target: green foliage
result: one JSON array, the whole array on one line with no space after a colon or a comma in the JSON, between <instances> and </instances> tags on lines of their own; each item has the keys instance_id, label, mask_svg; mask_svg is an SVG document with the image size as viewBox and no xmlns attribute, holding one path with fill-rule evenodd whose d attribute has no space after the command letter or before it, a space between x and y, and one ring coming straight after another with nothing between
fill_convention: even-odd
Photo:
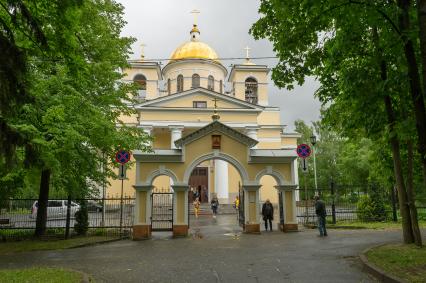
<instances>
[{"instance_id":1,"label":"green foliage","mask_svg":"<svg viewBox=\"0 0 426 283\"><path fill-rule=\"evenodd\" d=\"M369 222L383 221L387 220L388 209L383 199L374 194L372 195L362 195L359 199L357 205L357 216L360 221Z\"/></svg>"},{"instance_id":2,"label":"green foliage","mask_svg":"<svg viewBox=\"0 0 426 283\"><path fill-rule=\"evenodd\" d=\"M88 230L89 223L88 216L87 201L84 200L80 202L80 208L75 214L75 218L76 224L75 222L74 228L75 232L79 235L86 235Z\"/></svg>"}]
</instances>

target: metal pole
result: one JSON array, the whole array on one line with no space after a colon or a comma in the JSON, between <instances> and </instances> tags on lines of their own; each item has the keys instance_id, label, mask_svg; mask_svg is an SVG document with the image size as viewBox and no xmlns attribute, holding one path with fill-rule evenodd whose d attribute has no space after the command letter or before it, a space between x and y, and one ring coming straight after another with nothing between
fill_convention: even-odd
<instances>
[{"instance_id":1,"label":"metal pole","mask_svg":"<svg viewBox=\"0 0 426 283\"><path fill-rule=\"evenodd\" d=\"M335 192L334 181L332 180L330 184L331 188L332 204L332 223L335 224L336 224L336 217L335 200Z\"/></svg>"},{"instance_id":2,"label":"metal pole","mask_svg":"<svg viewBox=\"0 0 426 283\"><path fill-rule=\"evenodd\" d=\"M124 182L124 178L122 178L121 181L121 189L120 206L120 236L122 235L122 231L123 217L123 190ZM124 166L122 163L121 168L122 172L124 172Z\"/></svg>"},{"instance_id":3,"label":"metal pole","mask_svg":"<svg viewBox=\"0 0 426 283\"><path fill-rule=\"evenodd\" d=\"M315 187L315 191L318 196L317 178L316 167L316 160L315 145L313 145L313 150L314 166L314 175Z\"/></svg>"},{"instance_id":4,"label":"metal pole","mask_svg":"<svg viewBox=\"0 0 426 283\"><path fill-rule=\"evenodd\" d=\"M102 185L102 213L101 226L104 227L105 225L105 197L106 193L105 176L104 177L105 169L105 155L103 152L102 157L102 173L104 180L103 178Z\"/></svg>"},{"instance_id":5,"label":"metal pole","mask_svg":"<svg viewBox=\"0 0 426 283\"><path fill-rule=\"evenodd\" d=\"M305 225L308 224L309 217L308 210L308 195L306 179L306 174L304 174L304 178L305 192L305 215L306 213L305 221Z\"/></svg>"}]
</instances>

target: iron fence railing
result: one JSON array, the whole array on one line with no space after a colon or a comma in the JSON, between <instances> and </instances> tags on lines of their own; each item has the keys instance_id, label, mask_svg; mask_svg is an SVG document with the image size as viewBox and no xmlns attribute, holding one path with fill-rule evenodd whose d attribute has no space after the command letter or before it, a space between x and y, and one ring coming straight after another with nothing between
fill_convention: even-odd
<instances>
[{"instance_id":1,"label":"iron fence railing","mask_svg":"<svg viewBox=\"0 0 426 283\"><path fill-rule=\"evenodd\" d=\"M123 199L119 198L107 198L73 199L70 205L70 224L71 234L76 221L75 214L81 207L81 203L85 201L88 211L88 220L89 234L116 235L128 235L133 224L133 218L135 206L135 199L131 197L123 197ZM26 235L33 235L36 227L36 222L38 206L38 199L4 199L0 201L0 238L9 238L22 237ZM60 235L65 233L68 201L61 199L52 199L48 201L46 226L48 234L53 234Z\"/></svg>"}]
</instances>

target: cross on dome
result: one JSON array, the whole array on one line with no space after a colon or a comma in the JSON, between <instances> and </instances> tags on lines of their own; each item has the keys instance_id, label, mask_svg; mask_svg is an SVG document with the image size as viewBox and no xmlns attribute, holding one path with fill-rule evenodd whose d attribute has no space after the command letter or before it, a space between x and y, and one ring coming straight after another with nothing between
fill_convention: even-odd
<instances>
[{"instance_id":1,"label":"cross on dome","mask_svg":"<svg viewBox=\"0 0 426 283\"><path fill-rule=\"evenodd\" d=\"M142 41L140 45L141 49L141 59L143 60L145 57L144 51L144 47L146 47L146 46Z\"/></svg>"},{"instance_id":2,"label":"cross on dome","mask_svg":"<svg viewBox=\"0 0 426 283\"><path fill-rule=\"evenodd\" d=\"M249 56L249 52L251 49L251 48L247 46L243 49L246 51L246 59L250 60L249 59L250 57Z\"/></svg>"},{"instance_id":3,"label":"cross on dome","mask_svg":"<svg viewBox=\"0 0 426 283\"><path fill-rule=\"evenodd\" d=\"M193 14L194 18L194 26L198 26L197 25L198 14L200 14L200 11L195 9L193 10L189 13Z\"/></svg>"}]
</instances>

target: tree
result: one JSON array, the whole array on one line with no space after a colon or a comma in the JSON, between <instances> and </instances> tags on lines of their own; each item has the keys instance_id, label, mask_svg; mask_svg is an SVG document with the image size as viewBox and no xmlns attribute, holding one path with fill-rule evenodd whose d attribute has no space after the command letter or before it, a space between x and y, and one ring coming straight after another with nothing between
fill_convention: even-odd
<instances>
[{"instance_id":1,"label":"tree","mask_svg":"<svg viewBox=\"0 0 426 283\"><path fill-rule=\"evenodd\" d=\"M54 177L56 186L63 189L75 197L85 197L93 185L100 184L115 174L110 166L103 172L100 165L105 163L104 155L112 162L114 153L118 148L131 149L138 148L143 150L147 149L143 142L147 137L140 129L129 127L120 121L121 115L132 115L131 98L128 94L134 91L134 86L119 82L122 77L121 69L127 66L127 59L133 39L120 37L120 32L125 23L122 18L123 7L113 1L105 0L93 0L89 1L39 1L33 2L9 1L26 7L13 12L18 16L30 15L45 40L45 44L41 47L31 34L23 32L27 26L23 22L13 20L14 14L5 13L9 8L3 6L2 23L9 23L19 52L26 52L25 63L30 66L24 75L27 95L31 98L29 102L19 106L16 115L10 115L7 121L24 140L16 146L25 150L25 158L21 162L32 168L38 168L40 175L39 210L38 208L36 235L42 235L45 230L47 201L49 197L50 179Z\"/></svg>"},{"instance_id":2,"label":"tree","mask_svg":"<svg viewBox=\"0 0 426 283\"><path fill-rule=\"evenodd\" d=\"M280 59L278 65L274 68L272 77L278 86L292 88L294 83L302 84L306 75L315 75L322 83L317 95L327 108L324 112L324 121L348 137L366 136L375 141L381 141L383 136L387 137L392 153L394 162L394 174L400 198L400 208L403 221L404 242L409 243L415 238L417 244L421 245L420 233L416 233L417 219L411 217L410 209L406 205L408 196L404 181L401 155L400 138L413 137L413 126L416 125L420 155L424 142L422 128L424 121L421 106L424 102L418 80L418 69L414 54L413 36L408 16L414 6L406 1L357 1L353 0L305 1L284 1L266 0L261 2L260 12L264 15L250 30L256 38L267 37L272 41ZM404 107L410 100L412 107ZM421 158L424 168L426 164Z\"/></svg>"}]
</instances>

